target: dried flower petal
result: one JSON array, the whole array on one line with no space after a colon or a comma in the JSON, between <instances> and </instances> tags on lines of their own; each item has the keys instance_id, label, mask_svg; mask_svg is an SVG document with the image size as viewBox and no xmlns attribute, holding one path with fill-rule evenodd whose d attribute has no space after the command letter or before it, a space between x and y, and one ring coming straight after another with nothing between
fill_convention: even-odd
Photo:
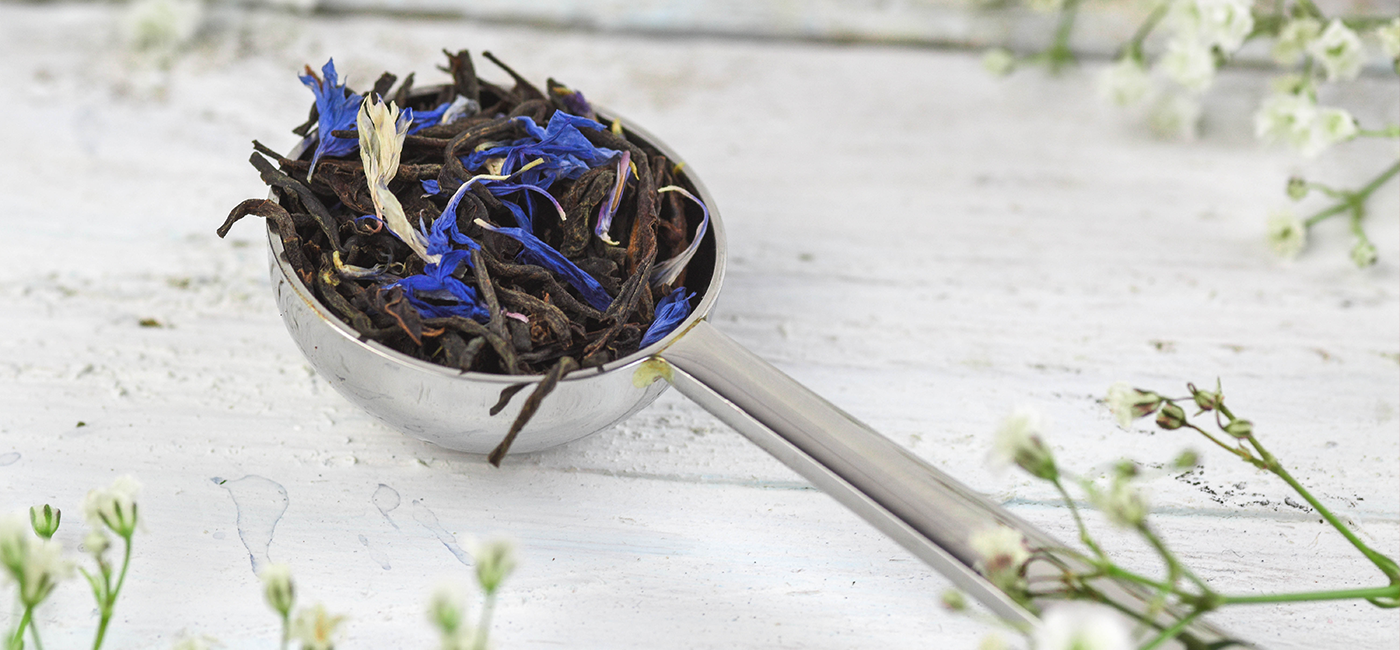
<instances>
[{"instance_id":1,"label":"dried flower petal","mask_svg":"<svg viewBox=\"0 0 1400 650\"><path fill-rule=\"evenodd\" d=\"M673 185L659 188L657 192L677 192L695 202L701 207L703 215L702 221L690 243L684 251L674 257L658 264L653 268L650 279L653 286L662 286L674 283L699 248L701 241L706 233L710 219L710 214L706 205L688 191L681 187Z\"/></svg>"},{"instance_id":2,"label":"dried flower petal","mask_svg":"<svg viewBox=\"0 0 1400 650\"><path fill-rule=\"evenodd\" d=\"M561 276L572 286L577 289L589 305L600 311L605 311L611 305L612 299L597 281L552 247L537 238L532 234L520 228L502 228L479 219L475 222L490 231L511 237L523 245L519 257L529 263L546 268Z\"/></svg>"},{"instance_id":3,"label":"dried flower petal","mask_svg":"<svg viewBox=\"0 0 1400 650\"><path fill-rule=\"evenodd\" d=\"M646 331L638 347L644 348L662 339L679 325L690 313L691 309L690 300L694 298L696 294L688 291L683 287L678 287L656 304L654 320Z\"/></svg>"},{"instance_id":4,"label":"dried flower petal","mask_svg":"<svg viewBox=\"0 0 1400 650\"><path fill-rule=\"evenodd\" d=\"M338 156L352 153L359 144L355 139L343 138L332 135L333 131L351 130L356 128L356 114L364 98L360 95L351 93L339 80L332 58L322 68L322 77L317 75L307 66L305 75L299 75L299 79L313 92L318 116L316 135L317 142L308 174L308 182L313 176L319 159L324 155Z\"/></svg>"}]
</instances>

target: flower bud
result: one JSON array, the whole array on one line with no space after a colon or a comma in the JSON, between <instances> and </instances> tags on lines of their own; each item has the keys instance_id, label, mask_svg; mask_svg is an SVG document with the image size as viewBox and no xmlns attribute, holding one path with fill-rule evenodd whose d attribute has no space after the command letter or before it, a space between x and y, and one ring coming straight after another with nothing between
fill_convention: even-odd
<instances>
[{"instance_id":1,"label":"flower bud","mask_svg":"<svg viewBox=\"0 0 1400 650\"><path fill-rule=\"evenodd\" d=\"M466 601L461 589L454 584L443 584L434 591L429 602L428 613L429 620L436 625L444 636L450 636L456 633L461 626L463 622Z\"/></svg>"},{"instance_id":2,"label":"flower bud","mask_svg":"<svg viewBox=\"0 0 1400 650\"><path fill-rule=\"evenodd\" d=\"M965 610L968 605L966 598L963 593L955 589L949 589L942 594L941 603L946 610L954 612L960 612Z\"/></svg>"},{"instance_id":3,"label":"flower bud","mask_svg":"<svg viewBox=\"0 0 1400 650\"><path fill-rule=\"evenodd\" d=\"M1199 464L1199 456L1194 450L1186 450L1181 453L1173 462L1174 467L1179 470L1191 470Z\"/></svg>"},{"instance_id":4,"label":"flower bud","mask_svg":"<svg viewBox=\"0 0 1400 650\"><path fill-rule=\"evenodd\" d=\"M1244 439L1252 436L1252 424L1249 420L1236 419L1225 425L1223 429L1228 434L1236 438Z\"/></svg>"},{"instance_id":5,"label":"flower bud","mask_svg":"<svg viewBox=\"0 0 1400 650\"><path fill-rule=\"evenodd\" d=\"M1223 401L1223 397L1219 391L1215 392L1197 389L1193 384L1188 384L1188 388L1191 392L1195 403L1202 411L1211 411L1219 407Z\"/></svg>"},{"instance_id":6,"label":"flower bud","mask_svg":"<svg viewBox=\"0 0 1400 650\"><path fill-rule=\"evenodd\" d=\"M489 595L494 594L504 580L516 568L516 562L513 543L506 540L492 540L476 548L473 554L476 564L476 570L478 582L483 591Z\"/></svg>"},{"instance_id":7,"label":"flower bud","mask_svg":"<svg viewBox=\"0 0 1400 650\"><path fill-rule=\"evenodd\" d=\"M1173 403L1167 403L1162 408L1156 420L1157 425L1161 428L1167 430L1173 430L1178 429L1184 425L1186 420L1186 416L1184 412L1180 407Z\"/></svg>"},{"instance_id":8,"label":"flower bud","mask_svg":"<svg viewBox=\"0 0 1400 650\"><path fill-rule=\"evenodd\" d=\"M1294 201L1298 201L1304 198L1308 193L1308 188L1306 182L1302 177L1294 176L1287 181L1286 192L1288 197Z\"/></svg>"},{"instance_id":9,"label":"flower bud","mask_svg":"<svg viewBox=\"0 0 1400 650\"><path fill-rule=\"evenodd\" d=\"M272 564L260 571L259 576L263 583L265 599L269 606L280 615L284 617L288 616L294 604L295 598L295 591L290 568L287 564Z\"/></svg>"},{"instance_id":10,"label":"flower bud","mask_svg":"<svg viewBox=\"0 0 1400 650\"><path fill-rule=\"evenodd\" d=\"M31 524L34 531L40 538L50 539L59 527L61 518L61 511L45 503L42 507L32 506L29 511Z\"/></svg>"},{"instance_id":11,"label":"flower bud","mask_svg":"<svg viewBox=\"0 0 1400 650\"><path fill-rule=\"evenodd\" d=\"M1359 239L1350 252L1351 261L1359 268L1364 269L1374 265L1377 261L1378 257L1376 248L1370 241L1363 239Z\"/></svg>"},{"instance_id":12,"label":"flower bud","mask_svg":"<svg viewBox=\"0 0 1400 650\"><path fill-rule=\"evenodd\" d=\"M1147 416L1155 412L1164 401L1162 397L1153 392L1140 390L1132 387L1125 382L1117 382L1109 388L1105 401L1115 416L1120 426L1126 428L1130 426L1133 420Z\"/></svg>"},{"instance_id":13,"label":"flower bud","mask_svg":"<svg viewBox=\"0 0 1400 650\"><path fill-rule=\"evenodd\" d=\"M112 544L110 540L99 528L92 528L86 535L83 542L83 546L87 553L100 562L102 561L102 557Z\"/></svg>"}]
</instances>

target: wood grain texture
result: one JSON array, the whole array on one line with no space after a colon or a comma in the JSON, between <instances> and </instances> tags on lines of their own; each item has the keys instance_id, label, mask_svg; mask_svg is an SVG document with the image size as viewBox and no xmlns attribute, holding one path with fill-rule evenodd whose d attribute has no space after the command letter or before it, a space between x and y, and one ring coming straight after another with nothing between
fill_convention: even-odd
<instances>
[{"instance_id":1,"label":"wood grain texture","mask_svg":"<svg viewBox=\"0 0 1400 650\"><path fill-rule=\"evenodd\" d=\"M1204 136L1196 143L1155 141L1134 119L1094 100L1092 67L1050 80L1037 73L989 79L973 55L926 50L581 34L465 22L223 13L168 73L133 67L113 36L108 6L0 6L1 102L25 124L4 131L0 253L0 508L51 502L70 512L58 537L72 549L83 538L78 506L85 491L127 472L142 480L145 524L108 648L168 647L181 630L215 635L231 648L269 647L277 634L251 569L255 560L292 563L303 599L349 614L347 648L432 646L422 607L435 582L471 576L458 554L471 539L504 533L521 543L522 568L506 585L495 634L498 647L973 648L986 627L939 611L944 581L697 407L672 393L614 430L540 454L508 458L501 468L398 435L357 412L309 369L284 331L270 295L261 228L241 223L224 242L212 232L236 202L266 193L245 163L251 138L286 148L310 98L292 74L331 55L355 85L388 70L433 78L441 47L492 50L529 78L557 77L643 125L677 149L711 189L729 232L731 265L715 320L724 331L849 412L1064 539L1069 519L1044 486L985 468L991 430L1018 403L1048 414L1052 444L1065 464L1089 473L1122 456L1164 463L1186 446L1204 451L1206 466L1192 477L1156 479L1151 495L1162 534L1215 584L1232 593L1370 586L1380 578L1304 510L1288 505L1286 488L1187 437L1116 428L1099 399L1116 379L1170 392L1220 377L1237 412L1254 420L1266 443L1381 551L1400 553L1400 204L1393 184L1376 200L1369 225L1382 262L1366 272L1351 267L1342 223L1321 226L1315 245L1293 264L1275 260L1262 244L1263 220L1292 172L1346 184L1370 176L1396 154L1393 142L1351 144L1311 162L1252 142L1249 113L1269 84L1261 72L1227 72L1208 100ZM1400 642L1400 618L1361 603L1230 609L1213 620L1270 648L1389 648ZM40 618L48 647L80 647L95 622L85 587L64 583ZM1334 100L1371 124L1400 112L1395 83L1363 80ZM1106 539L1142 570L1156 570L1145 550L1111 530Z\"/></svg>"}]
</instances>

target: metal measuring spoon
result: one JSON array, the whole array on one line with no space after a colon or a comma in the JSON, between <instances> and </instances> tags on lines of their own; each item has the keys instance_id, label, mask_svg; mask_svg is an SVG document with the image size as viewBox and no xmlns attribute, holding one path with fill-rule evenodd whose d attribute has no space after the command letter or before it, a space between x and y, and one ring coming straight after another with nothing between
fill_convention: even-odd
<instances>
[{"instance_id":1,"label":"metal measuring spoon","mask_svg":"<svg viewBox=\"0 0 1400 650\"><path fill-rule=\"evenodd\" d=\"M968 541L973 533L1001 524L1021 532L1033 549L1062 549L1066 546L939 470L804 387L719 331L707 320L719 293L726 265L726 233L712 197L687 165L683 174L709 210L711 222L701 246L688 268L686 286L701 297L691 315L666 338L623 359L570 373L543 402L511 449L518 452L536 451L576 440L619 423L656 399L668 383L875 526L1008 622L1032 626L1037 618L982 577L974 568L979 558ZM314 367L341 394L393 428L447 448L485 454L504 438L519 408L518 403L493 417L488 414L506 388L537 383L541 377L463 372L403 355L373 341L366 341L322 305L289 265L280 238L269 228L271 274L279 309L293 338ZM1146 616L1152 595L1134 586L1105 579L1093 583L1115 607ZM1186 630L1175 647L1218 648L1246 645L1199 621ZM1058 576L1056 565L1081 572L1090 567L1070 554L1050 552L1050 561L1032 561L1032 574ZM656 148L674 163L682 159L655 137L623 121L628 137Z\"/></svg>"}]
</instances>

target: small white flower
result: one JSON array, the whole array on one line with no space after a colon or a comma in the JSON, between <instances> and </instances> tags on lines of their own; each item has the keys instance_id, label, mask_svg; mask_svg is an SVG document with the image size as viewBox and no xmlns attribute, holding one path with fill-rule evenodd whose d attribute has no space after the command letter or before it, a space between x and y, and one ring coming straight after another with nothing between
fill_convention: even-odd
<instances>
[{"instance_id":1,"label":"small white flower","mask_svg":"<svg viewBox=\"0 0 1400 650\"><path fill-rule=\"evenodd\" d=\"M466 596L462 588L456 582L444 582L434 590L430 599L427 612L429 620L436 625L444 636L454 635L459 631L465 618Z\"/></svg>"},{"instance_id":2,"label":"small white flower","mask_svg":"<svg viewBox=\"0 0 1400 650\"><path fill-rule=\"evenodd\" d=\"M1267 239L1271 248L1280 256L1289 259L1296 257L1306 247L1307 237L1307 228L1303 221L1285 209L1271 213L1267 225Z\"/></svg>"},{"instance_id":3,"label":"small white flower","mask_svg":"<svg viewBox=\"0 0 1400 650\"><path fill-rule=\"evenodd\" d=\"M1359 74L1363 61L1364 54L1359 36L1338 19L1334 19L1326 28L1308 47L1308 52L1324 66L1328 81L1355 79Z\"/></svg>"},{"instance_id":4,"label":"small white flower","mask_svg":"<svg viewBox=\"0 0 1400 650\"><path fill-rule=\"evenodd\" d=\"M200 0L137 0L129 5L120 19L122 36L128 47L135 51L168 55L181 48L193 39L204 20L204 3Z\"/></svg>"},{"instance_id":5,"label":"small white flower","mask_svg":"<svg viewBox=\"0 0 1400 650\"><path fill-rule=\"evenodd\" d=\"M1150 129L1160 137L1191 140L1196 137L1202 111L1200 102L1197 98L1181 93L1165 93L1154 100L1147 117Z\"/></svg>"},{"instance_id":6,"label":"small white flower","mask_svg":"<svg viewBox=\"0 0 1400 650\"><path fill-rule=\"evenodd\" d=\"M1250 0L1175 0L1170 11L1171 21L1181 34L1199 42L1206 47L1218 46L1223 53L1229 54L1239 49L1254 27Z\"/></svg>"},{"instance_id":7,"label":"small white flower","mask_svg":"<svg viewBox=\"0 0 1400 650\"><path fill-rule=\"evenodd\" d=\"M984 53L981 62L984 69L994 76L1005 76L1011 73L1016 67L1016 60L1014 54L1004 48L991 48Z\"/></svg>"},{"instance_id":8,"label":"small white flower","mask_svg":"<svg viewBox=\"0 0 1400 650\"><path fill-rule=\"evenodd\" d=\"M1165 51L1157 62L1157 67L1167 76L1185 88L1197 92L1205 90L1213 82L1216 70L1215 58L1209 46L1193 39L1177 37L1170 40Z\"/></svg>"},{"instance_id":9,"label":"small white flower","mask_svg":"<svg viewBox=\"0 0 1400 650\"><path fill-rule=\"evenodd\" d=\"M1378 257L1376 249L1373 244L1367 240L1358 240L1350 252L1351 259L1356 266L1363 269L1367 268L1375 264Z\"/></svg>"},{"instance_id":10,"label":"small white flower","mask_svg":"<svg viewBox=\"0 0 1400 650\"><path fill-rule=\"evenodd\" d=\"M1400 18L1396 18L1390 22L1378 28L1373 32L1379 43L1386 57L1393 59L1400 58Z\"/></svg>"},{"instance_id":11,"label":"small white flower","mask_svg":"<svg viewBox=\"0 0 1400 650\"><path fill-rule=\"evenodd\" d=\"M1153 87L1147 71L1140 60L1132 56L1124 56L1100 73L1098 80L1099 95L1106 100L1121 106L1131 106L1142 100Z\"/></svg>"},{"instance_id":12,"label":"small white flower","mask_svg":"<svg viewBox=\"0 0 1400 650\"><path fill-rule=\"evenodd\" d=\"M1058 474L1051 452L1041 439L1042 419L1038 412L1030 408L1022 407L1003 420L994 435L991 459L994 465L1002 467L1014 464L1036 477L1044 479L1056 478Z\"/></svg>"},{"instance_id":13,"label":"small white flower","mask_svg":"<svg viewBox=\"0 0 1400 650\"><path fill-rule=\"evenodd\" d=\"M295 590L290 565L278 563L266 566L258 574L263 584L265 600L272 609L284 617L288 615L295 603Z\"/></svg>"},{"instance_id":14,"label":"small white flower","mask_svg":"<svg viewBox=\"0 0 1400 650\"><path fill-rule=\"evenodd\" d=\"M1066 603L1049 608L1032 633L1033 647L1037 650L1130 650L1134 648L1128 626L1121 616L1107 606L1085 603Z\"/></svg>"},{"instance_id":15,"label":"small white flower","mask_svg":"<svg viewBox=\"0 0 1400 650\"><path fill-rule=\"evenodd\" d=\"M981 641L978 646L978 650L1011 650L1011 646L1002 635L996 632L989 632Z\"/></svg>"},{"instance_id":16,"label":"small white flower","mask_svg":"<svg viewBox=\"0 0 1400 650\"><path fill-rule=\"evenodd\" d=\"M1325 108L1317 111L1308 129L1308 138L1301 151L1306 157L1313 157L1332 145L1349 140L1355 137L1358 132L1355 119L1345 109L1333 108Z\"/></svg>"},{"instance_id":17,"label":"small white flower","mask_svg":"<svg viewBox=\"0 0 1400 650\"><path fill-rule=\"evenodd\" d=\"M494 594L501 584L514 570L517 564L514 543L504 539L494 539L478 545L471 551L475 561L477 580L483 591L489 595Z\"/></svg>"},{"instance_id":18,"label":"small white flower","mask_svg":"<svg viewBox=\"0 0 1400 650\"><path fill-rule=\"evenodd\" d=\"M90 490L83 500L83 509L90 526L105 526L121 537L130 537L135 529L137 521L137 505L134 499L141 486L135 479L126 474L117 478L109 487Z\"/></svg>"},{"instance_id":19,"label":"small white flower","mask_svg":"<svg viewBox=\"0 0 1400 650\"><path fill-rule=\"evenodd\" d=\"M1272 49L1272 55L1275 61L1282 65L1293 65L1306 50L1310 44L1321 34L1322 28L1321 23L1313 18L1301 18L1291 21L1284 25L1279 34Z\"/></svg>"},{"instance_id":20,"label":"small white flower","mask_svg":"<svg viewBox=\"0 0 1400 650\"><path fill-rule=\"evenodd\" d=\"M1121 381L1109 386L1105 401L1121 427L1128 428L1135 419L1144 417L1156 411L1162 400L1157 394L1138 390L1127 383Z\"/></svg>"},{"instance_id":21,"label":"small white flower","mask_svg":"<svg viewBox=\"0 0 1400 650\"><path fill-rule=\"evenodd\" d=\"M24 517L17 515L7 515L0 519L0 561L6 577L18 585L20 602L26 606L33 606L44 600L59 582L72 573L72 566L63 556L62 544L55 540L38 538L31 533L29 524Z\"/></svg>"},{"instance_id":22,"label":"small white flower","mask_svg":"<svg viewBox=\"0 0 1400 650\"><path fill-rule=\"evenodd\" d=\"M1008 527L998 524L975 532L969 537L968 544L980 558L975 567L993 583L1004 591L1013 586L1019 581L1019 576L1022 566L1032 557L1022 533Z\"/></svg>"},{"instance_id":23,"label":"small white flower","mask_svg":"<svg viewBox=\"0 0 1400 650\"><path fill-rule=\"evenodd\" d=\"M1091 489L1090 494L1093 502L1108 518L1112 523L1127 528L1134 528L1144 521L1149 511L1149 507L1145 497L1129 478L1119 476L1114 478L1107 490Z\"/></svg>"},{"instance_id":24,"label":"small white flower","mask_svg":"<svg viewBox=\"0 0 1400 650\"><path fill-rule=\"evenodd\" d=\"M311 608L304 608L298 611L289 628L290 638L300 641L304 650L333 650L339 627L345 619L345 616L330 615L320 603Z\"/></svg>"},{"instance_id":25,"label":"small white flower","mask_svg":"<svg viewBox=\"0 0 1400 650\"><path fill-rule=\"evenodd\" d=\"M1265 141L1283 141L1299 149L1303 148L1307 143L1311 126L1317 115L1317 109L1314 101L1308 95L1285 92L1277 92L1266 98L1254 117L1255 130L1256 136Z\"/></svg>"},{"instance_id":26,"label":"small white flower","mask_svg":"<svg viewBox=\"0 0 1400 650\"><path fill-rule=\"evenodd\" d=\"M428 243L426 235L410 224L399 201L387 186L397 173L404 140L411 125L410 113L401 114L399 108L391 102L376 102L374 98L366 97L357 116L357 125L361 157L372 201L377 215L389 230L407 245L424 261L435 264L441 261L441 255L430 255L427 250Z\"/></svg>"},{"instance_id":27,"label":"small white flower","mask_svg":"<svg viewBox=\"0 0 1400 650\"><path fill-rule=\"evenodd\" d=\"M95 559L100 561L102 557L111 546L111 541L103 531L99 528L91 528L85 536L83 543L83 549Z\"/></svg>"}]
</instances>

